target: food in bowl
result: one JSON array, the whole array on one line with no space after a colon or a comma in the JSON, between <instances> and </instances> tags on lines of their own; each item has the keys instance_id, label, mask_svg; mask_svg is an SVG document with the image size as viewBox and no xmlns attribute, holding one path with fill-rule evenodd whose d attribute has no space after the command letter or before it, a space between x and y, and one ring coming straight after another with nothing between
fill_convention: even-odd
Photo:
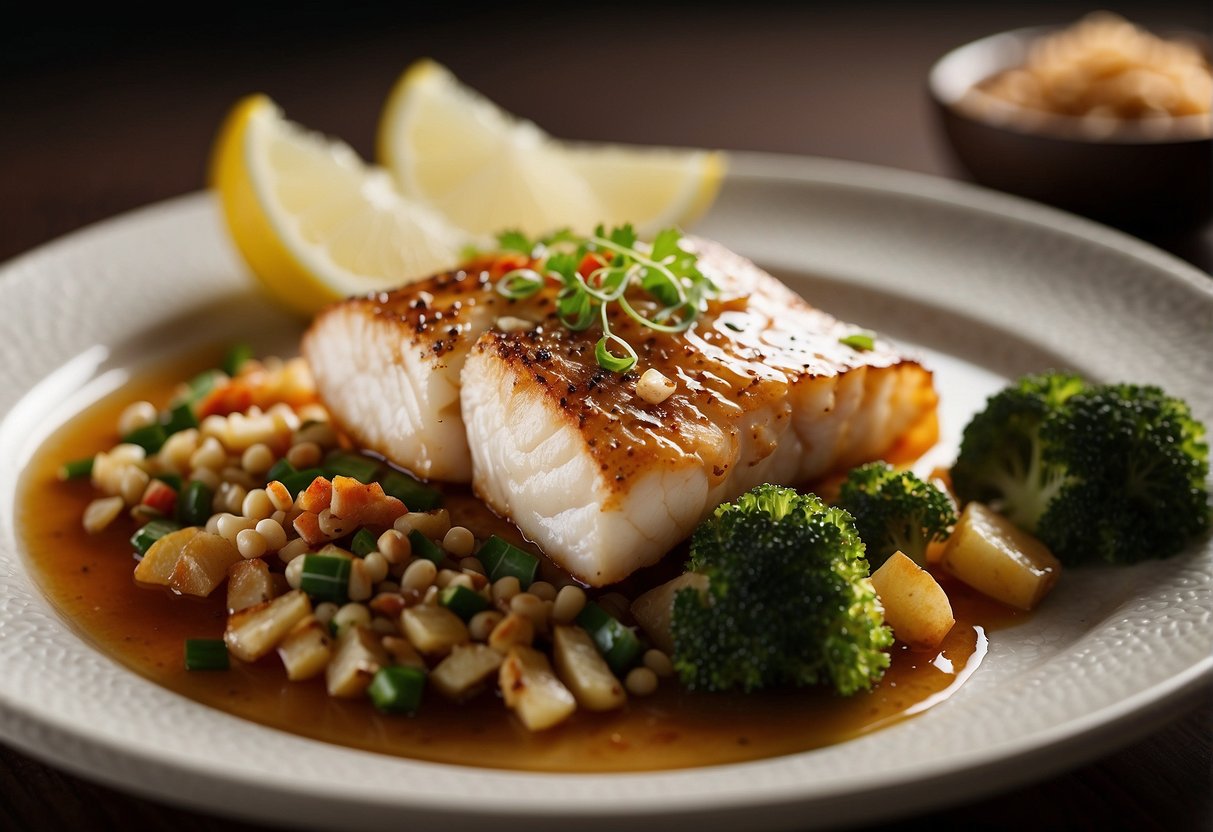
<instances>
[{"instance_id":1,"label":"food in bowl","mask_svg":"<svg viewBox=\"0 0 1213 832\"><path fill-rule=\"evenodd\" d=\"M973 116L1026 129L1076 133L1097 139L1135 131L1146 136L1208 136L1213 133L1213 81L1208 56L1197 44L1180 39L1163 39L1113 14L1102 12L1088 16L1066 29L1042 35L1030 43L1022 63L981 80L956 103L957 108Z\"/></svg>"}]
</instances>

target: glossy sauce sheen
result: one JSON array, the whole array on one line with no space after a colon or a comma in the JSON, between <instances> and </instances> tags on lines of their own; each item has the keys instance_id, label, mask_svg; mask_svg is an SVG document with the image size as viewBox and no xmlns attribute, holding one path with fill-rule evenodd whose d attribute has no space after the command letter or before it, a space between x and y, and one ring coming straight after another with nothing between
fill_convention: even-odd
<instances>
[{"instance_id":1,"label":"glossy sauce sheen","mask_svg":"<svg viewBox=\"0 0 1213 832\"><path fill-rule=\"evenodd\" d=\"M893 651L891 668L874 691L844 699L822 691L782 691L743 695L688 693L668 679L651 698L632 697L624 710L609 714L578 713L558 728L533 735L517 722L494 693L488 691L470 704L453 705L429 691L417 717L379 715L368 700L335 700L327 696L322 678L300 683L289 683L275 653L251 666L234 661L227 672L185 672L182 662L185 638L219 638L226 618L222 588L209 599L179 597L166 590L135 587L130 539L134 524L124 516L103 533L92 537L81 529L82 510L95 495L87 482L59 483L55 471L63 461L87 456L118 441L113 429L122 406L139 398L164 403L174 380L189 376L180 370L136 383L94 406L45 443L23 475L17 520L33 573L52 603L79 634L130 669L182 695L255 722L321 740L398 756L465 765L544 771L636 771L722 764L793 753L843 741L891 724L943 698L984 653L984 631L1011 623L1019 614L985 600L953 583L945 584L958 621L938 653L915 653L899 645ZM457 522L488 524L496 531L505 524L469 497L453 493L447 503Z\"/></svg>"}]
</instances>

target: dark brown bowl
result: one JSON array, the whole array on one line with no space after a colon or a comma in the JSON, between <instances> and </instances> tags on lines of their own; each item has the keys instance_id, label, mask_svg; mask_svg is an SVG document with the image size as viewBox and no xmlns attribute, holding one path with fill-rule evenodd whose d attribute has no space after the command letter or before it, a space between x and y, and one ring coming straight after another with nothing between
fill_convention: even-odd
<instances>
[{"instance_id":1,"label":"dark brown bowl","mask_svg":"<svg viewBox=\"0 0 1213 832\"><path fill-rule=\"evenodd\" d=\"M1213 142L1196 116L1173 120L1166 136L1152 136L1136 124L1121 122L1114 134L1104 138L1089 138L1081 119L1059 116L1038 117L1035 123L1025 123L1024 110L1007 105L1006 118L975 116L956 105L978 82L1024 62L1030 43L1051 29L1031 28L1000 33L969 43L946 54L931 69L928 86L945 135L958 162L981 184L1044 202L1123 228L1139 231L1186 231L1205 224L1213 214Z\"/></svg>"}]
</instances>

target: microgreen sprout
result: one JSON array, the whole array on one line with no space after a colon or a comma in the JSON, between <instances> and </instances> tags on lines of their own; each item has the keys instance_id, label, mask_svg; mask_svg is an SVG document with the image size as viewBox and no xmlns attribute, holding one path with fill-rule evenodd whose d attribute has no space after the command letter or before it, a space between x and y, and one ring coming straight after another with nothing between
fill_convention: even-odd
<instances>
[{"instance_id":1,"label":"microgreen sprout","mask_svg":"<svg viewBox=\"0 0 1213 832\"><path fill-rule=\"evenodd\" d=\"M495 284L498 292L509 299L525 299L539 292L549 282L560 287L556 299L556 314L562 325L572 331L584 331L599 322L603 334L594 348L599 367L622 374L634 368L639 358L631 344L612 331L608 309L613 304L642 326L661 332L676 333L688 330L718 289L712 281L698 270L696 254L682 247L683 234L675 227L659 232L649 246L639 241L631 224L613 228L608 235L601 225L588 237L577 236L566 230L534 241L513 230L498 235L498 249L528 255L534 264L508 272ZM643 304L634 289L646 295Z\"/></svg>"}]
</instances>

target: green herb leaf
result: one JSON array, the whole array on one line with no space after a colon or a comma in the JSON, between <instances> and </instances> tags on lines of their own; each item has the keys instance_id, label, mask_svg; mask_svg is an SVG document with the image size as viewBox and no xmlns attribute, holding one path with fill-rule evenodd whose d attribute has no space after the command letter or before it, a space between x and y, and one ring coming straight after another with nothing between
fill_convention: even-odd
<instances>
[{"instance_id":1,"label":"green herb leaf","mask_svg":"<svg viewBox=\"0 0 1213 832\"><path fill-rule=\"evenodd\" d=\"M859 351L868 351L874 349L875 343L875 334L862 332L855 333L839 338L840 343Z\"/></svg>"},{"instance_id":2,"label":"green herb leaf","mask_svg":"<svg viewBox=\"0 0 1213 832\"><path fill-rule=\"evenodd\" d=\"M517 252L530 256L535 248L535 243L519 230L507 230L498 234L496 238L499 250L506 252Z\"/></svg>"},{"instance_id":3,"label":"green herb leaf","mask_svg":"<svg viewBox=\"0 0 1213 832\"><path fill-rule=\"evenodd\" d=\"M633 368L639 359L632 346L622 339L612 334L603 337L596 343L595 354L600 367L612 372L623 373ZM622 357L616 356L609 350L611 341L626 354Z\"/></svg>"},{"instance_id":4,"label":"green herb leaf","mask_svg":"<svg viewBox=\"0 0 1213 832\"><path fill-rule=\"evenodd\" d=\"M640 244L635 230L629 223L608 231L600 224L590 237L578 237L565 229L534 243L515 231L506 231L497 237L502 251L520 251L525 242L527 254L537 260L533 269L516 269L498 280L497 289L503 296L519 299L536 295L549 279L561 285L556 298L557 317L569 331L587 330L598 318L603 332L594 352L600 366L613 372L628 372L639 362L633 346L612 331L607 307L614 304L640 325L660 332L675 333L689 329L718 289L698 268L696 254L682 247L683 234L675 227L659 231L651 246ZM637 290L658 303L657 311L652 310L653 303L638 303ZM580 273L584 263L589 274Z\"/></svg>"}]
</instances>

